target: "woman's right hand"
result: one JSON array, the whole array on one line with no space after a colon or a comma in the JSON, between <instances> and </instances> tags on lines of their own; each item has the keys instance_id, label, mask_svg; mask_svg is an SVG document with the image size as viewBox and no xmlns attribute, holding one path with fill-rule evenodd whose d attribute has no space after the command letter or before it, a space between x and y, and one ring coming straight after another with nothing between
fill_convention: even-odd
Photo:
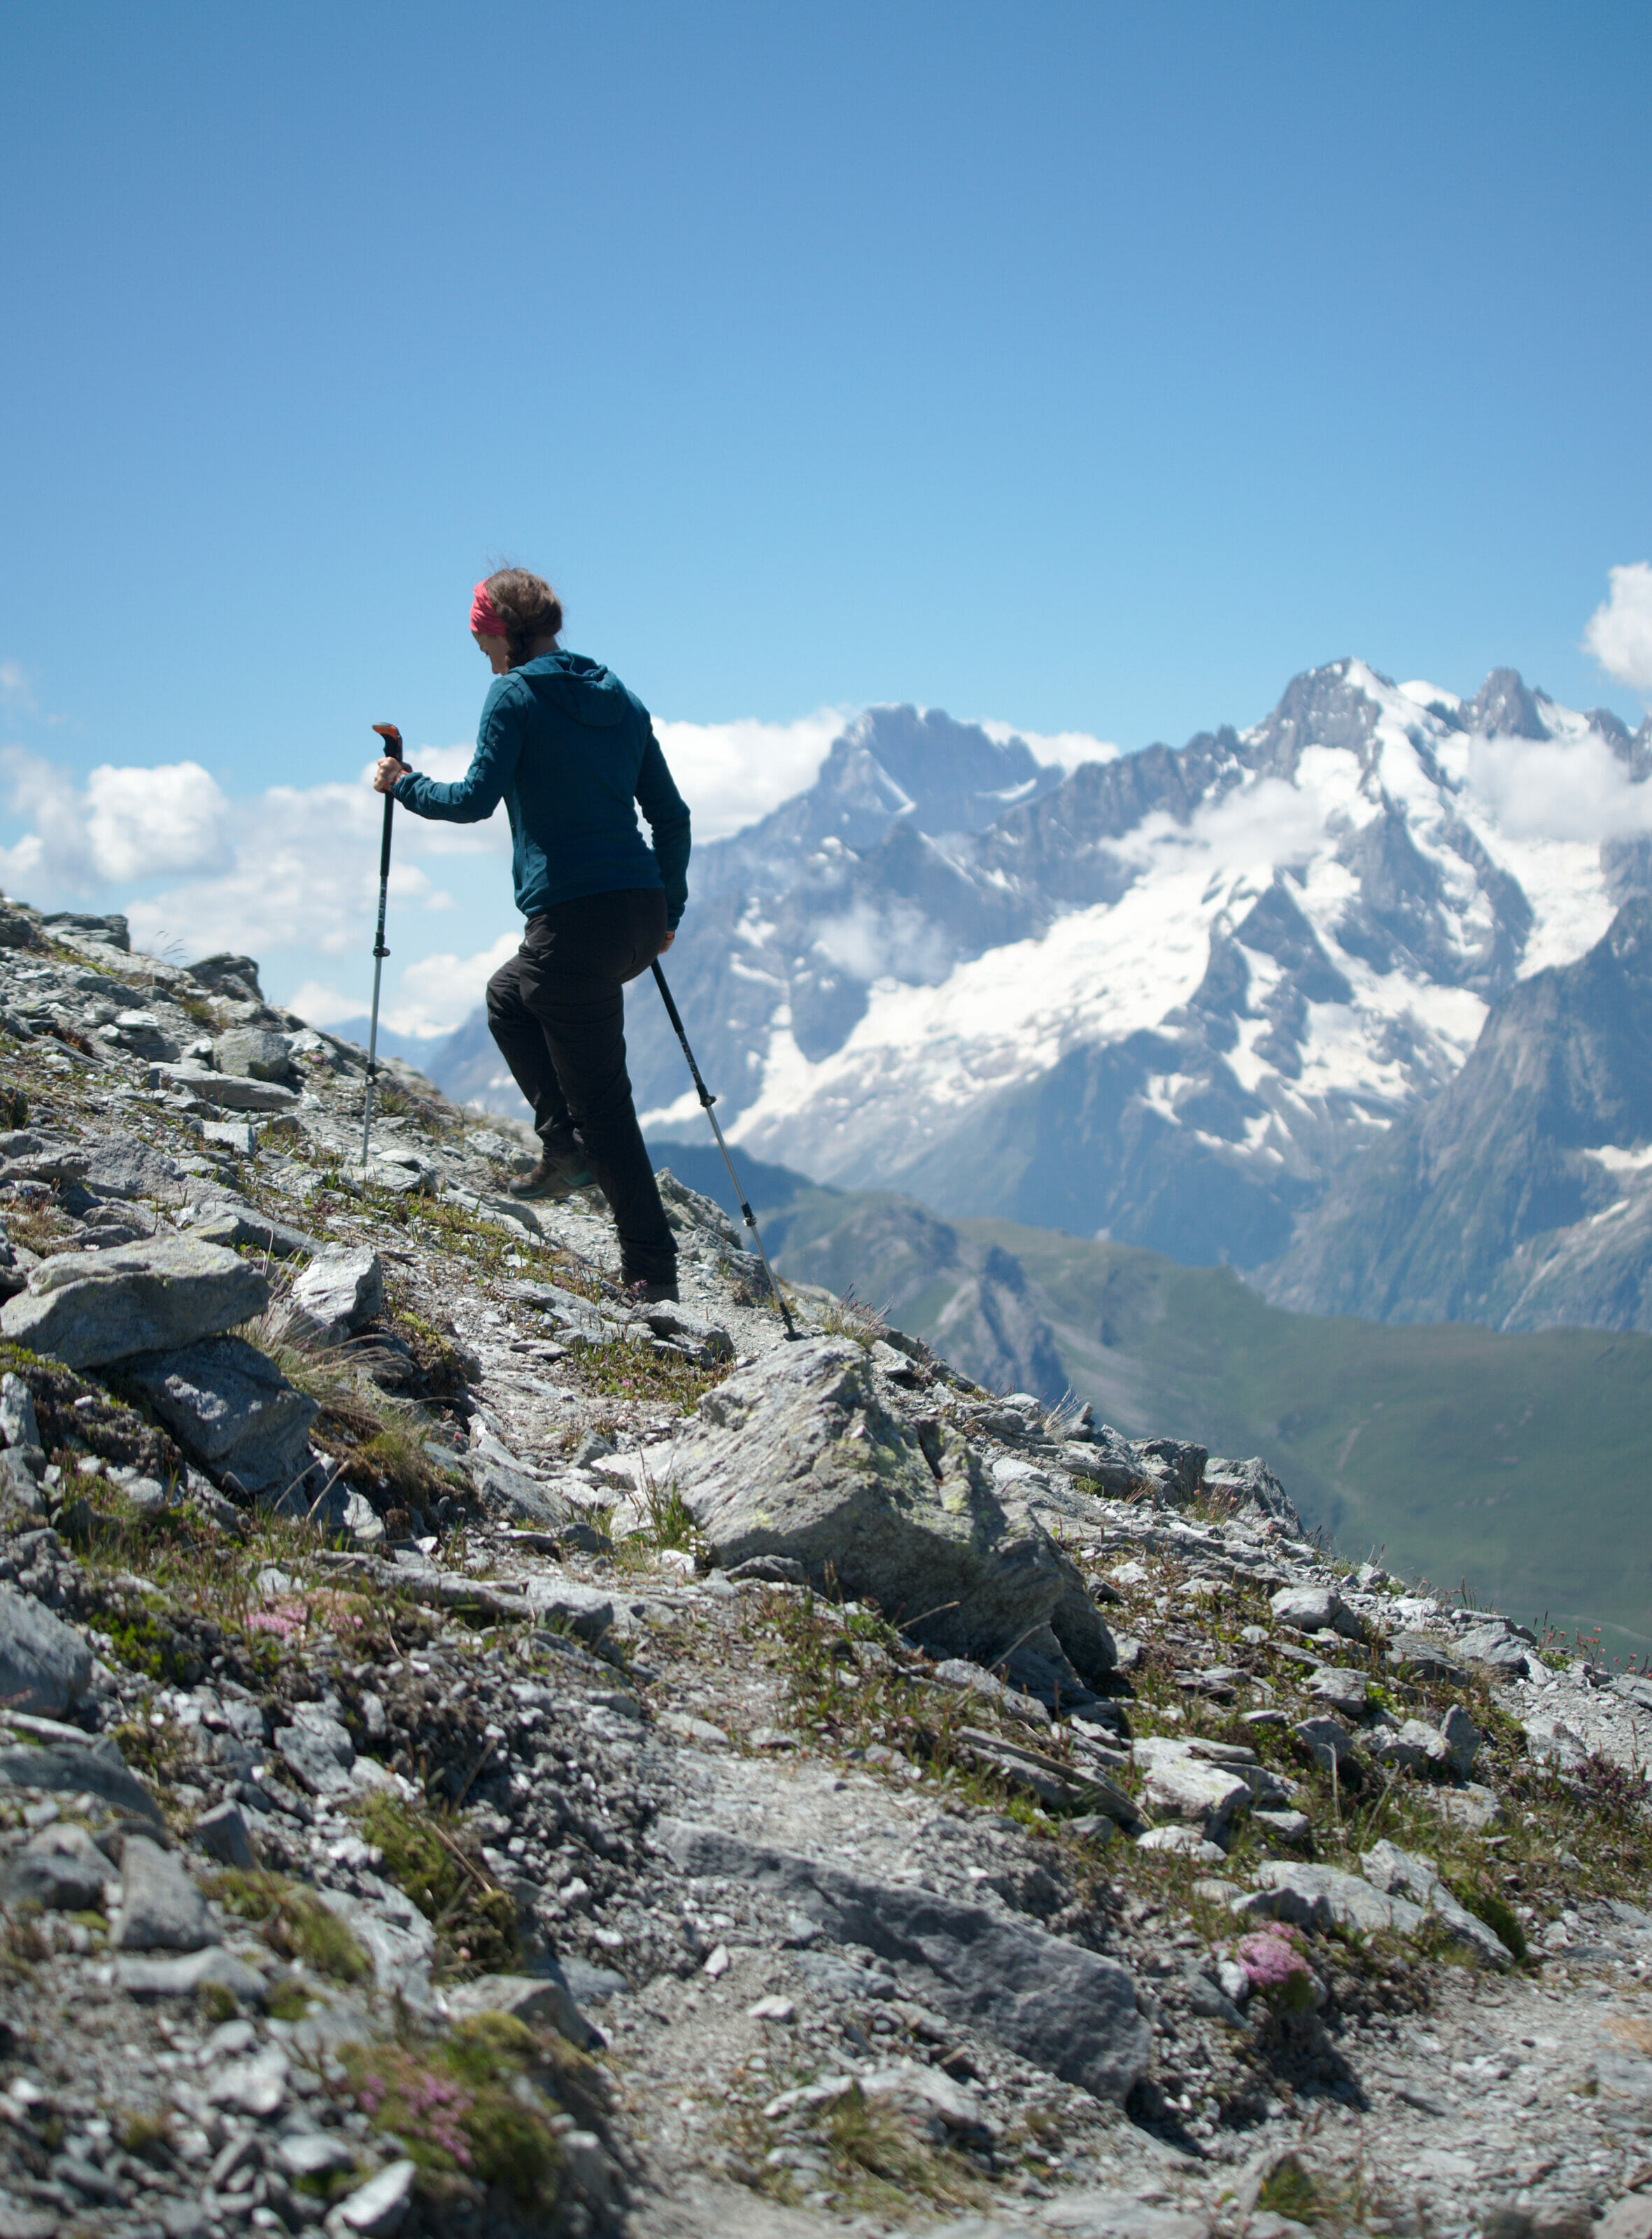
<instances>
[{"instance_id":1,"label":"woman's right hand","mask_svg":"<svg viewBox=\"0 0 1652 2239\"><path fill-rule=\"evenodd\" d=\"M374 777L374 788L377 793L388 794L400 778L409 774L408 765L396 758L386 756L379 761Z\"/></svg>"}]
</instances>

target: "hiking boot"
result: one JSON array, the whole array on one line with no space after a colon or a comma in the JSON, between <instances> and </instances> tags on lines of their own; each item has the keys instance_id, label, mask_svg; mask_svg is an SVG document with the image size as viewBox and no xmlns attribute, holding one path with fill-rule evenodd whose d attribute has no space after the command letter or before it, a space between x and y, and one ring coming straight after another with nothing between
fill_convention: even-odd
<instances>
[{"instance_id":1,"label":"hiking boot","mask_svg":"<svg viewBox=\"0 0 1652 2239\"><path fill-rule=\"evenodd\" d=\"M635 1305L665 1302L679 1303L680 1296L677 1279L674 1272L668 1276L653 1279L638 1279L628 1281L623 1286L625 1297Z\"/></svg>"},{"instance_id":2,"label":"hiking boot","mask_svg":"<svg viewBox=\"0 0 1652 2239\"><path fill-rule=\"evenodd\" d=\"M553 1153L547 1150L527 1174L508 1184L508 1194L518 1199L563 1199L579 1190L595 1187L595 1177L579 1152Z\"/></svg>"}]
</instances>

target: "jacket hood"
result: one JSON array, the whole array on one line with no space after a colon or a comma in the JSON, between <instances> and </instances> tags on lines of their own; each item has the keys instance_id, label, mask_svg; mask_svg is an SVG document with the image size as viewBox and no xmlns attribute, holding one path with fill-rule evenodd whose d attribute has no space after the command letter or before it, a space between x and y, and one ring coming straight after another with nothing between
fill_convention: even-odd
<instances>
[{"instance_id":1,"label":"jacket hood","mask_svg":"<svg viewBox=\"0 0 1652 2239\"><path fill-rule=\"evenodd\" d=\"M592 728L613 728L621 722L628 706L628 696L622 684L604 665L576 654L559 651L542 655L511 673L528 684L535 697L574 720Z\"/></svg>"}]
</instances>

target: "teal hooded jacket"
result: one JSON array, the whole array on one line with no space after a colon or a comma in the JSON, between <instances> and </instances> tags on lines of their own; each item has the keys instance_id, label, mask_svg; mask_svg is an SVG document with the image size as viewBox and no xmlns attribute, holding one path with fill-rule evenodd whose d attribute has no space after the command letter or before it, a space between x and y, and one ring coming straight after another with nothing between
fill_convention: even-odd
<instances>
[{"instance_id":1,"label":"teal hooded jacket","mask_svg":"<svg viewBox=\"0 0 1652 2239\"><path fill-rule=\"evenodd\" d=\"M513 834L513 872L517 907L530 918L561 902L622 889L664 889L669 927L675 930L686 907L691 819L670 774L647 709L607 668L580 654L557 651L541 656L495 680L484 703L474 756L463 779L445 783L413 773L396 781L395 800L421 818L459 822L483 821L503 799ZM653 834L651 847L637 825L639 804Z\"/></svg>"}]
</instances>

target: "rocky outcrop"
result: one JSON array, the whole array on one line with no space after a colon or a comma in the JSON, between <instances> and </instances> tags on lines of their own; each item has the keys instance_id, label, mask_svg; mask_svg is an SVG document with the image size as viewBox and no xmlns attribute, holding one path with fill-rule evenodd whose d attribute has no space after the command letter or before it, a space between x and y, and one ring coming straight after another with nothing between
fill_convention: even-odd
<instances>
[{"instance_id":1,"label":"rocky outcrop","mask_svg":"<svg viewBox=\"0 0 1652 2239\"><path fill-rule=\"evenodd\" d=\"M1104 1678L1116 1661L1112 1641L1072 1564L1015 1501L1000 1498L959 1432L938 1423L926 1441L880 1397L876 1376L858 1344L827 1338L806 1341L730 1378L701 1404L701 1427L680 1442L673 1459L673 1481L717 1560L727 1567L765 1554L798 1559L816 1585L873 1602L892 1623L943 1654L966 1654L984 1664L1041 1662L1069 1691Z\"/></svg>"}]
</instances>

